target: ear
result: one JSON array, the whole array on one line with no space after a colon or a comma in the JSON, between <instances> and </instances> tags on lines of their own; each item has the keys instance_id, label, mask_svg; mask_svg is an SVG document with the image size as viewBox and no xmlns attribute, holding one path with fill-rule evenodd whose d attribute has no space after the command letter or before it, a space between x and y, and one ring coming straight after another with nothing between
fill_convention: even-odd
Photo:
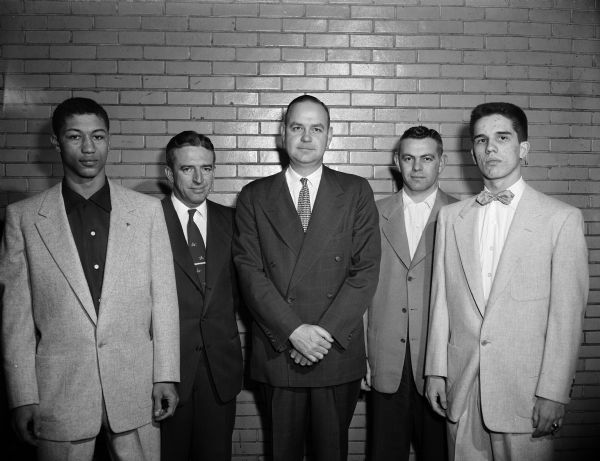
<instances>
[{"instance_id":1,"label":"ear","mask_svg":"<svg viewBox=\"0 0 600 461\"><path fill-rule=\"evenodd\" d=\"M477 163L477 159L473 149L472 147L470 151L472 159L475 165L479 165Z\"/></svg>"},{"instance_id":2,"label":"ear","mask_svg":"<svg viewBox=\"0 0 600 461\"><path fill-rule=\"evenodd\" d=\"M328 129L327 140L326 149L330 147L329 146L331 142L333 135L333 130L331 126Z\"/></svg>"},{"instance_id":3,"label":"ear","mask_svg":"<svg viewBox=\"0 0 600 461\"><path fill-rule=\"evenodd\" d=\"M171 185L173 185L174 181L173 171L172 170L169 166L165 166L164 171L166 177Z\"/></svg>"},{"instance_id":4,"label":"ear","mask_svg":"<svg viewBox=\"0 0 600 461\"><path fill-rule=\"evenodd\" d=\"M57 136L54 134L52 134L50 138L51 143L57 152L60 154L61 151L60 144L59 144Z\"/></svg>"},{"instance_id":5,"label":"ear","mask_svg":"<svg viewBox=\"0 0 600 461\"><path fill-rule=\"evenodd\" d=\"M519 156L521 160L523 160L524 164L527 165L528 163L528 156L530 149L530 144L528 141L524 141L520 143L520 149Z\"/></svg>"},{"instance_id":6,"label":"ear","mask_svg":"<svg viewBox=\"0 0 600 461\"><path fill-rule=\"evenodd\" d=\"M397 152L393 152L393 161L396 167L400 170L400 154Z\"/></svg>"},{"instance_id":7,"label":"ear","mask_svg":"<svg viewBox=\"0 0 600 461\"><path fill-rule=\"evenodd\" d=\"M447 163L447 157L445 153L442 153L440 157L440 160L438 168L438 174L441 174L445 167Z\"/></svg>"}]
</instances>

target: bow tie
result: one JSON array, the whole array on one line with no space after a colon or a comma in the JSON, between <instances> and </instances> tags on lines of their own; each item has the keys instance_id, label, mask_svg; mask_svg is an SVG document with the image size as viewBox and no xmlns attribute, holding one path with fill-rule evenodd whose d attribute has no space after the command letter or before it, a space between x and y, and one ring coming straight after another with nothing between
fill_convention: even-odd
<instances>
[{"instance_id":1,"label":"bow tie","mask_svg":"<svg viewBox=\"0 0 600 461\"><path fill-rule=\"evenodd\" d=\"M514 197L514 194L509 190L504 190L496 194L493 194L486 190L484 190L478 194L476 200L480 205L484 206L495 200L500 202L505 205L509 205Z\"/></svg>"}]
</instances>

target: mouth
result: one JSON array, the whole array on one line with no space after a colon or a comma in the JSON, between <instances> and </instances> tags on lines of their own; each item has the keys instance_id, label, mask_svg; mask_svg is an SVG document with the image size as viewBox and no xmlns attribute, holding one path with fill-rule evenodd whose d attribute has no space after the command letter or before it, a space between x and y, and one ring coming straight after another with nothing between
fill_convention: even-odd
<instances>
[{"instance_id":1,"label":"mouth","mask_svg":"<svg viewBox=\"0 0 600 461\"><path fill-rule=\"evenodd\" d=\"M85 167L93 167L93 166L97 165L98 161L96 160L91 159L88 159L84 160L80 160L79 163Z\"/></svg>"}]
</instances>

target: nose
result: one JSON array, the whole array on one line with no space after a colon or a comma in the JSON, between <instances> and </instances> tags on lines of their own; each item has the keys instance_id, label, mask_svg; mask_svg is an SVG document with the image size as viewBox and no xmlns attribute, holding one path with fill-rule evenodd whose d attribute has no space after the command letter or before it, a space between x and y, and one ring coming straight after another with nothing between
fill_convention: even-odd
<instances>
[{"instance_id":1,"label":"nose","mask_svg":"<svg viewBox=\"0 0 600 461\"><path fill-rule=\"evenodd\" d=\"M414 160L413 163L413 170L416 171L421 171L423 168L422 164L420 160Z\"/></svg>"},{"instance_id":2,"label":"nose","mask_svg":"<svg viewBox=\"0 0 600 461\"><path fill-rule=\"evenodd\" d=\"M491 139L487 141L485 148L485 152L488 153L493 152L491 151L496 151L496 147L494 142Z\"/></svg>"},{"instance_id":3,"label":"nose","mask_svg":"<svg viewBox=\"0 0 600 461\"><path fill-rule=\"evenodd\" d=\"M193 179L194 182L199 184L203 182L203 174L201 170L200 169L196 169L194 172Z\"/></svg>"},{"instance_id":4,"label":"nose","mask_svg":"<svg viewBox=\"0 0 600 461\"><path fill-rule=\"evenodd\" d=\"M302 134L301 140L304 142L310 142L311 138L309 130L304 130Z\"/></svg>"},{"instance_id":5,"label":"nose","mask_svg":"<svg viewBox=\"0 0 600 461\"><path fill-rule=\"evenodd\" d=\"M95 145L91 137L89 136L84 136L83 138L82 151L83 152L93 153L95 150Z\"/></svg>"}]
</instances>

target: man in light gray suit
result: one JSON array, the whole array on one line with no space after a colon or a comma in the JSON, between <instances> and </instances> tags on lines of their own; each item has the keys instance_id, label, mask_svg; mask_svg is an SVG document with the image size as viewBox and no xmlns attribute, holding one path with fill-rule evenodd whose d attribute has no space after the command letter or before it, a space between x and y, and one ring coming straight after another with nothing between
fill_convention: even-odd
<instances>
[{"instance_id":1,"label":"man in light gray suit","mask_svg":"<svg viewBox=\"0 0 600 461\"><path fill-rule=\"evenodd\" d=\"M582 324L588 289L587 253L581 211L532 189L521 179L521 162L526 162L530 146L527 140L527 119L520 107L507 103L487 103L478 106L472 111L470 125L474 158L482 174L485 188L479 195L445 207L439 213L435 249L430 328L425 367L427 397L435 411L448 417L450 458L462 461L510 460L517 461L546 461L553 457L553 434L562 427L582 334Z\"/></svg>"},{"instance_id":2,"label":"man in light gray suit","mask_svg":"<svg viewBox=\"0 0 600 461\"><path fill-rule=\"evenodd\" d=\"M446 460L445 420L434 413L423 396L425 349L429 319L429 304L436 220L439 208L456 200L438 188L438 179L446 164L442 140L438 132L423 126L414 126L404 132L394 150L394 162L401 174L403 184L400 192L377 202L382 253L378 287L368 312L367 338L369 371L366 383L372 387L370 403L371 439L369 445L370 459L374 461L397 460L409 460L411 440L419 460Z\"/></svg>"},{"instance_id":3,"label":"man in light gray suit","mask_svg":"<svg viewBox=\"0 0 600 461\"><path fill-rule=\"evenodd\" d=\"M36 445L39 460L92 460L98 431L104 426L111 458L123 460L158 460L160 454L158 421L172 414L178 402L174 384L179 379L179 336L178 309L171 250L160 201L124 188L106 178L105 168L109 147L109 119L103 108L88 98L70 98L54 110L52 142L61 156L64 173L64 181L41 193L7 207L5 232L0 249L0 291L4 290L2 332L3 352L8 398L16 431L23 440Z\"/></svg>"}]
</instances>

